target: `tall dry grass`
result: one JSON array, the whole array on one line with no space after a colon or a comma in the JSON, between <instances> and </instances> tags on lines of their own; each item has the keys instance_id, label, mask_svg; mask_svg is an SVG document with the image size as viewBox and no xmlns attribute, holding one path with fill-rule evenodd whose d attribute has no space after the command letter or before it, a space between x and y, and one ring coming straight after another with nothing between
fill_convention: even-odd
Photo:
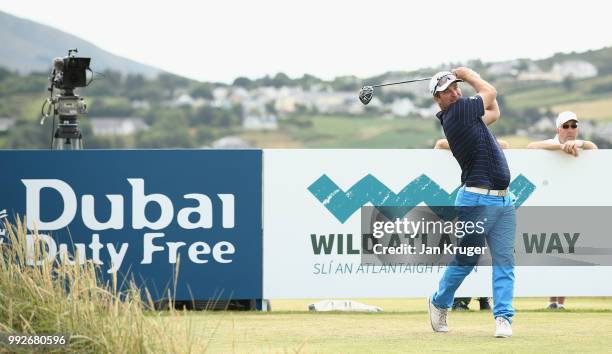
<instances>
[{"instance_id":1,"label":"tall dry grass","mask_svg":"<svg viewBox=\"0 0 612 354\"><path fill-rule=\"evenodd\" d=\"M54 352L103 353L188 353L194 351L194 337L187 325L187 330L171 328L173 321L168 321L167 316L185 316L184 312L174 310L171 306L168 311L160 312L152 311L153 304L150 299L143 299L140 290L132 282L119 291L116 276L112 284L102 284L96 274L100 269L92 263L81 265L69 265L59 261L45 262L40 265L33 266L26 264L26 236L28 232L23 223L18 221L16 226L5 223L7 233L5 242L0 247L0 332L14 334L70 334L70 343L66 346L44 349ZM38 243L34 248L35 259L40 259L46 250ZM0 351L15 351L16 347L0 347ZM185 321L190 321L187 316L180 326L185 328ZM25 352L31 349L22 348Z\"/></svg>"}]
</instances>

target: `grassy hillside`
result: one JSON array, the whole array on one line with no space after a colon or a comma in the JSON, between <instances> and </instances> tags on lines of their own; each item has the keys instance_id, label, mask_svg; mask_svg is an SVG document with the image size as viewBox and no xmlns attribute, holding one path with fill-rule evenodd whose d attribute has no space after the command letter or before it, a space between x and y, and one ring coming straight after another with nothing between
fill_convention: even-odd
<instances>
[{"instance_id":1,"label":"grassy hillside","mask_svg":"<svg viewBox=\"0 0 612 354\"><path fill-rule=\"evenodd\" d=\"M501 86L497 89L503 95L507 105L513 109L542 108L564 105L564 107L570 109L572 105L579 102L583 103L605 101L612 99L612 75L609 75L590 79L572 81L571 87L564 86L564 83L524 83L520 82L514 83L510 86Z\"/></svg>"},{"instance_id":2,"label":"grassy hillside","mask_svg":"<svg viewBox=\"0 0 612 354\"><path fill-rule=\"evenodd\" d=\"M82 121L88 148L152 148L175 147L195 148L212 145L214 141L229 135L238 135L254 147L274 148L430 148L442 134L436 117L418 118L389 117L393 102L402 97L411 99L417 107L425 108L432 103L424 88L417 91L380 92L381 107L369 107L365 114L350 115L354 111L341 106L333 109L342 113L325 115L327 108L318 107L314 98L297 104L293 113L275 109L278 98L260 88L300 87L316 96L324 92L353 92L356 98L360 79L353 77L340 77L328 82L306 74L301 79L292 79L283 73L254 80L242 78L232 85L201 82L163 73L153 79L140 75L123 75L118 71L109 70L98 75L91 86L77 92L87 99L90 117L141 117L151 129L128 137L107 137L93 136L87 116ZM553 132L529 129L543 118L552 121L559 111L574 110L582 121L597 121L596 128L582 138L593 140L602 148L612 147L612 139L604 133L612 122L612 72L606 69L612 62L612 47L581 53L560 54L548 59L534 62L543 70L556 63L572 59L586 60L596 65L601 74L596 77L578 80L567 78L561 82L545 81L519 81L508 72L499 72L494 76L486 70L490 64L480 62L466 63L480 72L496 86L503 118L491 127L496 135L505 136L513 148L525 147L529 141ZM0 117L14 117L19 121L6 132L0 132L0 148L46 148L51 130L50 120L45 128L38 125L41 104L46 96L47 74L35 73L25 75L2 68L2 61L14 54L1 55L3 50L11 51L12 42L7 39L8 45L0 49ZM241 125L246 114L254 114L245 107L257 107L255 115L277 115L279 127L276 131L247 131ZM9 20L0 24L0 38L15 37L15 43L20 43L16 28L27 31L30 24L0 13L0 21L5 17ZM410 73L385 73L371 82L381 82L402 77L428 76L435 69L430 68ZM48 34L43 26L26 35L32 38ZM36 52L16 55L23 56L25 61L41 57ZM465 96L474 94L468 84L461 84ZM213 97L217 89L227 90L227 96ZM178 99L186 95L188 103L180 103ZM522 71L528 66L529 60L524 59ZM112 65L113 70L121 70L121 66ZM396 87L414 89L413 85ZM9 26L11 31L2 31Z\"/></svg>"},{"instance_id":3,"label":"grassy hillside","mask_svg":"<svg viewBox=\"0 0 612 354\"><path fill-rule=\"evenodd\" d=\"M316 116L312 117L304 116L281 122L279 131L273 132L245 132L240 136L256 146L263 147L343 148L426 148L433 147L435 140L442 137L438 121L433 119L403 118L388 119L379 117L357 117L337 115L338 116Z\"/></svg>"},{"instance_id":4,"label":"grassy hillside","mask_svg":"<svg viewBox=\"0 0 612 354\"><path fill-rule=\"evenodd\" d=\"M574 111L581 119L601 121L612 122L612 96L586 101L581 101L561 104L553 106L552 110L556 112L566 111L567 110Z\"/></svg>"},{"instance_id":5,"label":"grassy hillside","mask_svg":"<svg viewBox=\"0 0 612 354\"><path fill-rule=\"evenodd\" d=\"M589 50L585 52L557 53L551 57L541 60L536 61L536 64L545 69L549 69L555 62L571 60L585 60L595 65L598 69L600 74L609 75L607 74L612 74L612 61L609 59L612 58L612 47L607 47L596 50Z\"/></svg>"}]
</instances>

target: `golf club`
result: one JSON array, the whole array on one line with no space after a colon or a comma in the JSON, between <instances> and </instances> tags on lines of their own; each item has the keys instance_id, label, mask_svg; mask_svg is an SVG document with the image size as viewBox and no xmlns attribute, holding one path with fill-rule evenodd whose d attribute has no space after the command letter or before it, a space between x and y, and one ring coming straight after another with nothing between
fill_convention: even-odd
<instances>
[{"instance_id":1,"label":"golf club","mask_svg":"<svg viewBox=\"0 0 612 354\"><path fill-rule=\"evenodd\" d=\"M359 93L359 98L362 103L366 105L370 102L373 96L375 86L376 87L380 87L400 84L416 82L430 80L431 76L426 78L422 78L403 81L390 83L380 84L369 86L363 86Z\"/></svg>"}]
</instances>

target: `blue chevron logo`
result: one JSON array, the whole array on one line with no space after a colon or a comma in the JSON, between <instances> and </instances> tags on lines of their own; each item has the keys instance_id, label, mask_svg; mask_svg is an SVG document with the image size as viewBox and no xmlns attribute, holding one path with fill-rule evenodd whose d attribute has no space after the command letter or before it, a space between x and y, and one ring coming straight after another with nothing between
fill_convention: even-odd
<instances>
[{"instance_id":1,"label":"blue chevron logo","mask_svg":"<svg viewBox=\"0 0 612 354\"><path fill-rule=\"evenodd\" d=\"M460 186L449 194L443 188L430 178L423 174L412 181L396 194L383 183L371 174L366 175L345 192L332 181L327 175L324 174L308 187L309 192L314 196L335 216L337 220L343 223L365 204L370 203L389 218L394 218L399 211L403 215L419 204L423 202L442 219L452 219L453 215L447 215L453 208L446 208L453 205ZM525 202L535 189L535 185L521 174L511 182L509 189L517 198L514 206L518 207ZM400 209L383 207L405 207Z\"/></svg>"}]
</instances>

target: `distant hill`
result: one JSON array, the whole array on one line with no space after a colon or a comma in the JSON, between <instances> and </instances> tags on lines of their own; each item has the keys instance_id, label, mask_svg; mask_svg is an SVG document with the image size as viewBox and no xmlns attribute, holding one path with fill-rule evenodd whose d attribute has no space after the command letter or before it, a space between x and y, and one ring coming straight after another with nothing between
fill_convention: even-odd
<instances>
[{"instance_id":1,"label":"distant hill","mask_svg":"<svg viewBox=\"0 0 612 354\"><path fill-rule=\"evenodd\" d=\"M534 62L543 68L548 68L556 62L571 60L582 60L590 62L598 68L599 74L612 74L612 47L606 47L601 49L589 50L584 52L556 53L551 57L536 61Z\"/></svg>"},{"instance_id":2,"label":"distant hill","mask_svg":"<svg viewBox=\"0 0 612 354\"><path fill-rule=\"evenodd\" d=\"M48 26L14 16L0 11L0 66L23 73L38 72L46 72L50 70L53 58L67 56L67 49L78 48L80 56L92 57L92 70L99 72L106 69L110 69L124 73L139 73L151 78L163 71L154 67L142 64L110 53L99 48L83 39Z\"/></svg>"}]
</instances>

